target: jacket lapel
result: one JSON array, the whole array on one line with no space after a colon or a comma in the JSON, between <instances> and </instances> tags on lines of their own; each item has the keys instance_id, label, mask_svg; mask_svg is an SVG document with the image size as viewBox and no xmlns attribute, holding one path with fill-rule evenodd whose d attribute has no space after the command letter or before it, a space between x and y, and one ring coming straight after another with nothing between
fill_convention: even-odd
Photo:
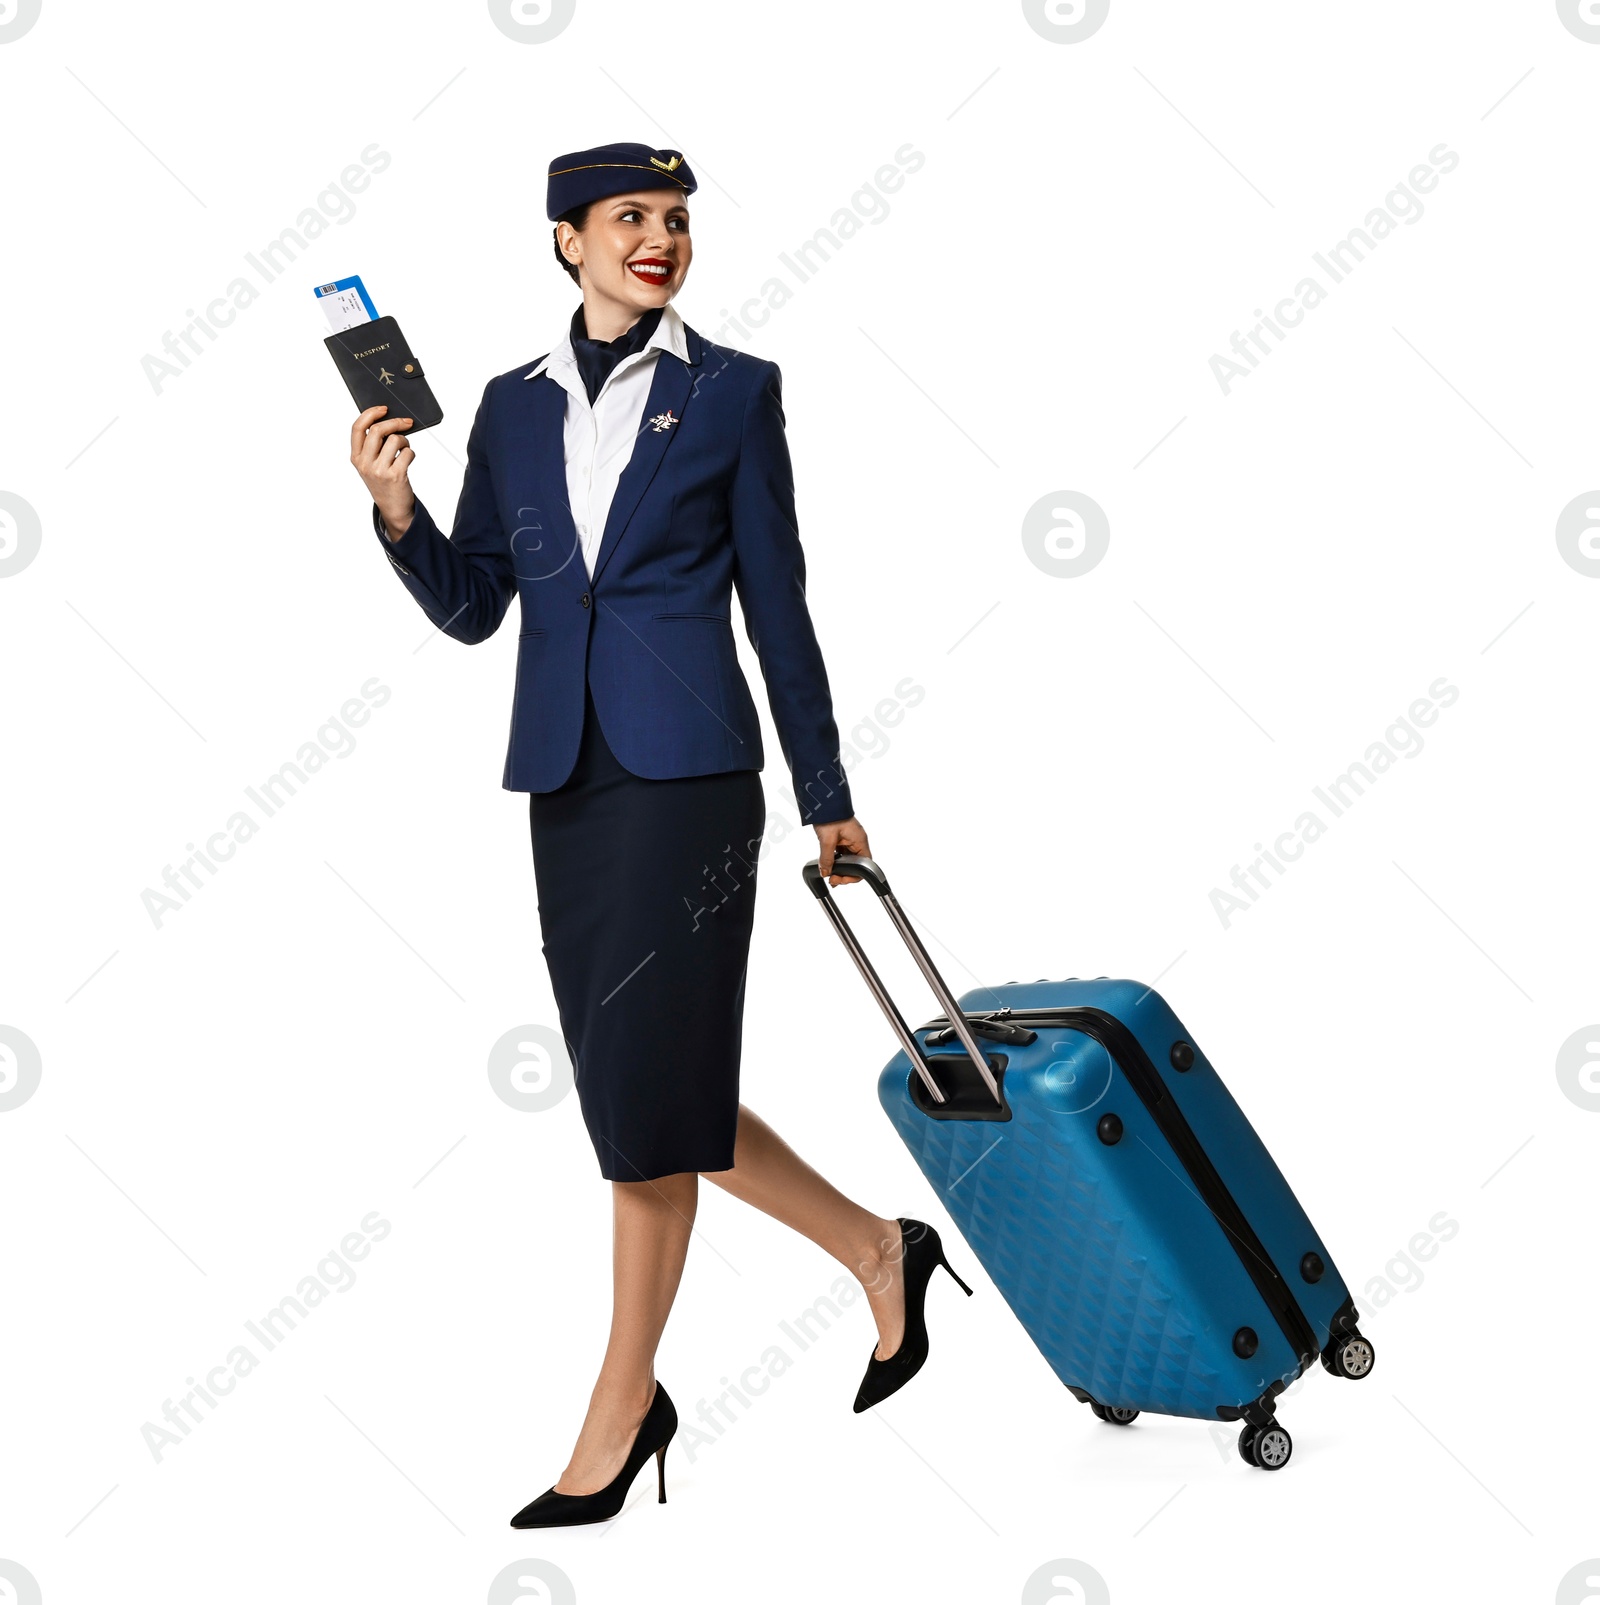
<instances>
[{"instance_id":1,"label":"jacket lapel","mask_svg":"<svg viewBox=\"0 0 1600 1605\"><path fill-rule=\"evenodd\" d=\"M511 538L514 572L519 579L546 581L560 574L576 594L588 586L577 529L568 501L564 443L567 391L547 373L523 382L527 411L525 428L517 433L531 445L521 474L515 485L517 523Z\"/></svg>"},{"instance_id":2,"label":"jacket lapel","mask_svg":"<svg viewBox=\"0 0 1600 1605\"><path fill-rule=\"evenodd\" d=\"M670 445L682 426L682 420L694 389L701 358L701 338L685 324L685 342L689 355L687 363L665 349L656 359L652 385L630 459L618 482L594 565L591 583L597 583ZM674 421L661 426L657 422L669 413Z\"/></svg>"}]
</instances>

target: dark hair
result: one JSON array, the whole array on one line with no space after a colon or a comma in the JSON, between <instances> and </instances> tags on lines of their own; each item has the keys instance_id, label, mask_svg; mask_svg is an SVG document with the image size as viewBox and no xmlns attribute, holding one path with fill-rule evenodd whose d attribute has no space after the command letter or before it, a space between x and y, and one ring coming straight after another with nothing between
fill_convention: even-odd
<instances>
[{"instance_id":1,"label":"dark hair","mask_svg":"<svg viewBox=\"0 0 1600 1605\"><path fill-rule=\"evenodd\" d=\"M582 286L578 268L566 259L561 250L559 240L558 225L563 222L569 223L577 230L581 232L586 225L588 215L595 203L591 201L571 209L556 219L556 227L553 227L553 247L557 261L570 276L575 284Z\"/></svg>"}]
</instances>

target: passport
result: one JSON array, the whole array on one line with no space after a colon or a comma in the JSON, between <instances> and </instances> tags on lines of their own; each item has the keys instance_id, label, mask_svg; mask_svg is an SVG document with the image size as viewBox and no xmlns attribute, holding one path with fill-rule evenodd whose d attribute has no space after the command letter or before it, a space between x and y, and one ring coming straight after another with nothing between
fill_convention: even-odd
<instances>
[{"instance_id":1,"label":"passport","mask_svg":"<svg viewBox=\"0 0 1600 1605\"><path fill-rule=\"evenodd\" d=\"M383 316L330 335L324 341L359 410L381 405L388 406L387 418L408 417L415 421L407 433L432 427L443 421L443 413L427 382L425 374L393 316Z\"/></svg>"}]
</instances>

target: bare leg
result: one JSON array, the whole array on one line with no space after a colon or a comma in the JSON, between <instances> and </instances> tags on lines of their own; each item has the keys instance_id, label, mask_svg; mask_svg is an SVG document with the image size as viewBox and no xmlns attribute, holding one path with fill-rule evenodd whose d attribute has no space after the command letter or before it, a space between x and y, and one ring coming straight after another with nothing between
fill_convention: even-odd
<instances>
[{"instance_id":1,"label":"bare leg","mask_svg":"<svg viewBox=\"0 0 1600 1605\"><path fill-rule=\"evenodd\" d=\"M881 1360L893 1355L904 1334L904 1303L901 1232L896 1220L878 1217L847 1198L808 1164L761 1118L741 1103L737 1130L734 1167L727 1171L703 1173L706 1179L808 1237L861 1281L877 1324L880 1341L875 1353Z\"/></svg>"},{"instance_id":2,"label":"bare leg","mask_svg":"<svg viewBox=\"0 0 1600 1605\"><path fill-rule=\"evenodd\" d=\"M607 1485L621 1470L655 1390L654 1356L681 1278L698 1199L698 1178L692 1171L643 1182L613 1182L613 1317L607 1349L572 1458L554 1486L562 1494L590 1494Z\"/></svg>"}]
</instances>

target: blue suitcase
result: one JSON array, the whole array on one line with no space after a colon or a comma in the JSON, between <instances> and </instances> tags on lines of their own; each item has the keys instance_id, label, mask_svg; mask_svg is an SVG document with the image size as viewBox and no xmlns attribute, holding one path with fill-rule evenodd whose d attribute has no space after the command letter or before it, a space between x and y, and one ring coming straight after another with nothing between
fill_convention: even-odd
<instances>
[{"instance_id":1,"label":"blue suitcase","mask_svg":"<svg viewBox=\"0 0 1600 1605\"><path fill-rule=\"evenodd\" d=\"M1065 1387L1103 1421L1125 1426L1143 1411L1241 1424L1240 1454L1252 1466L1279 1470L1289 1459L1293 1442L1275 1416L1275 1398L1315 1360L1339 1378L1368 1376L1375 1358L1345 1282L1280 1170L1216 1072L1160 994L1133 981L1107 979L1008 983L952 996L873 859L838 853L832 872L858 875L873 888L946 1014L910 1030L811 861L803 874L903 1045L878 1079L879 1101L964 1238Z\"/></svg>"}]
</instances>

